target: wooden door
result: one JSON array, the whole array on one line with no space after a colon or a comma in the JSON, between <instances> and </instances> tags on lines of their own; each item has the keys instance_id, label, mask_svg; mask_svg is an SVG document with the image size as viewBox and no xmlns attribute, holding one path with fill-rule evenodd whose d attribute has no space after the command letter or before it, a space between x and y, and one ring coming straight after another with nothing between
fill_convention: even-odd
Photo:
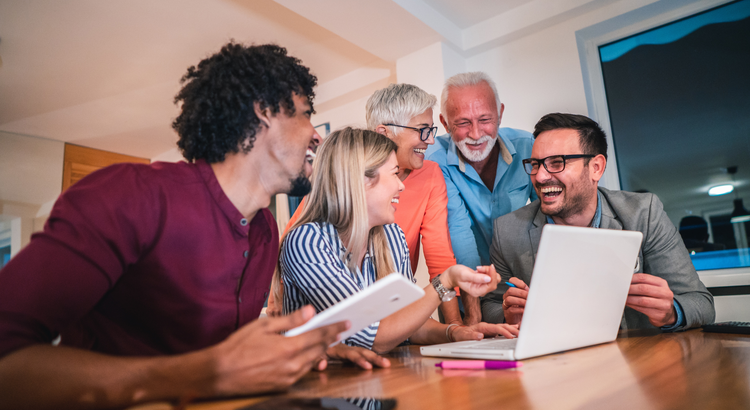
<instances>
[{"instance_id":1,"label":"wooden door","mask_svg":"<svg viewBox=\"0 0 750 410\"><path fill-rule=\"evenodd\" d=\"M141 158L75 145L66 143L64 153L63 177L62 188L63 192L72 185L87 175L97 170L116 163L130 162L147 164L151 163L149 159Z\"/></svg>"}]
</instances>

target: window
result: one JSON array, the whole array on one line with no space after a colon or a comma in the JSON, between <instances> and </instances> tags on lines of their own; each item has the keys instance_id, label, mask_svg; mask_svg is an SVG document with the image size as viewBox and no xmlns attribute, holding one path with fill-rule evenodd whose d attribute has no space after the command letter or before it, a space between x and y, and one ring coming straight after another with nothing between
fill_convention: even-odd
<instances>
[{"instance_id":1,"label":"window","mask_svg":"<svg viewBox=\"0 0 750 410\"><path fill-rule=\"evenodd\" d=\"M654 192L660 197L668 214L680 231L698 270L750 266L747 245L750 222L731 222L736 200L750 197L750 155L750 74L750 0L742 0L718 7L600 46L599 51L621 188L626 190ZM708 196L708 189L719 184L734 185L733 192L719 196Z\"/></svg>"},{"instance_id":2,"label":"window","mask_svg":"<svg viewBox=\"0 0 750 410\"><path fill-rule=\"evenodd\" d=\"M587 92L590 115L600 123L610 136L610 161L603 185L616 189L651 191L660 197L668 214L677 227L683 224L682 234L697 270L750 267L748 240L749 224L732 217L746 212L742 204L750 204L750 109L750 77L747 73L750 62L750 0L734 1L658 2L576 33ZM712 197L707 194L710 187L730 183L735 189L726 195Z\"/></svg>"}]
</instances>

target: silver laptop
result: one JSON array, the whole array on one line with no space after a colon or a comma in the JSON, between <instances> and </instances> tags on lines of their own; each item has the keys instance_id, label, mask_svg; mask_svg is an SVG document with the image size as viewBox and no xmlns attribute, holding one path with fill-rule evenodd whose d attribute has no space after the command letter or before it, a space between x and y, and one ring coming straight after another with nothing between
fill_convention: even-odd
<instances>
[{"instance_id":1,"label":"silver laptop","mask_svg":"<svg viewBox=\"0 0 750 410\"><path fill-rule=\"evenodd\" d=\"M518 338L514 339L497 338L441 344L421 347L421 355L496 360L519 360L612 341L616 338L624 309L629 287L637 262L642 236L640 232L573 227L549 224L544 227L533 271L533 276Z\"/></svg>"}]
</instances>

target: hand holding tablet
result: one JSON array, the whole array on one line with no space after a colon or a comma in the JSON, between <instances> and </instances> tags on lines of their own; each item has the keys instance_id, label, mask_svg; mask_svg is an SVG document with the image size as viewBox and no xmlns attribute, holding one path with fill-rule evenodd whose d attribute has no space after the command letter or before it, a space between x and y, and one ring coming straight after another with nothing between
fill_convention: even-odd
<instances>
[{"instance_id":1,"label":"hand holding tablet","mask_svg":"<svg viewBox=\"0 0 750 410\"><path fill-rule=\"evenodd\" d=\"M295 336L319 327L342 321L349 320L351 324L350 328L339 335L341 340L345 339L373 323L378 321L392 314L418 300L424 295L424 291L398 273L393 273L377 281L371 286L353 295L331 307L319 313L303 325L285 332L287 337Z\"/></svg>"}]
</instances>

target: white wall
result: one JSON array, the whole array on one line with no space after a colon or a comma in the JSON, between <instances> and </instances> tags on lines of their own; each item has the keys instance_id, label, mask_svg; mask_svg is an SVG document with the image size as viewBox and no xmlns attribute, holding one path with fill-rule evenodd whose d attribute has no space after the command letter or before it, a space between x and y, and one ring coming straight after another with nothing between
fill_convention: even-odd
<instances>
[{"instance_id":1,"label":"white wall","mask_svg":"<svg viewBox=\"0 0 750 410\"><path fill-rule=\"evenodd\" d=\"M27 204L16 202L4 201L0 201L0 215L1 219L4 223L0 230L5 231L0 235L10 238L11 257L15 256L24 247L29 243L31 235L36 231L40 230L49 215L43 216L37 220L37 215L40 207L32 204ZM36 229L37 225L41 228Z\"/></svg>"},{"instance_id":2,"label":"white wall","mask_svg":"<svg viewBox=\"0 0 750 410\"><path fill-rule=\"evenodd\" d=\"M64 148L63 142L3 132L0 132L0 220L4 221L3 229L10 238L11 256L15 255L29 242L31 234L42 229L52 207L42 205L54 202L61 192Z\"/></svg>"},{"instance_id":3,"label":"white wall","mask_svg":"<svg viewBox=\"0 0 750 410\"><path fill-rule=\"evenodd\" d=\"M533 33L466 59L466 71L484 71L490 75L497 84L501 100L506 105L502 126L524 129L530 131L541 116L551 112L569 112L587 115L588 113L575 35L576 31L619 15L653 2L653 0L623 0Z\"/></svg>"},{"instance_id":4,"label":"white wall","mask_svg":"<svg viewBox=\"0 0 750 410\"><path fill-rule=\"evenodd\" d=\"M64 142L4 132L0 132L0 201L9 201L39 205L57 197L61 193L64 147Z\"/></svg>"},{"instance_id":5,"label":"white wall","mask_svg":"<svg viewBox=\"0 0 750 410\"><path fill-rule=\"evenodd\" d=\"M151 158L151 163L160 161L165 162L173 162L186 161L178 147L175 147L165 152L160 154L153 158Z\"/></svg>"},{"instance_id":6,"label":"white wall","mask_svg":"<svg viewBox=\"0 0 750 410\"><path fill-rule=\"evenodd\" d=\"M466 60L450 46L442 42L438 42L412 53L397 60L397 79L399 83L406 83L416 85L427 92L436 96L438 101L433 113L435 125L439 127L437 135L441 135L446 132L439 120L439 114L441 110L440 101L443 86L447 78L466 71Z\"/></svg>"},{"instance_id":7,"label":"white wall","mask_svg":"<svg viewBox=\"0 0 750 410\"><path fill-rule=\"evenodd\" d=\"M343 105L323 112L319 112L314 115L311 120L313 125L317 126L327 122L330 123L331 132L348 126L360 128L366 128L365 106L369 95L365 96Z\"/></svg>"}]
</instances>

